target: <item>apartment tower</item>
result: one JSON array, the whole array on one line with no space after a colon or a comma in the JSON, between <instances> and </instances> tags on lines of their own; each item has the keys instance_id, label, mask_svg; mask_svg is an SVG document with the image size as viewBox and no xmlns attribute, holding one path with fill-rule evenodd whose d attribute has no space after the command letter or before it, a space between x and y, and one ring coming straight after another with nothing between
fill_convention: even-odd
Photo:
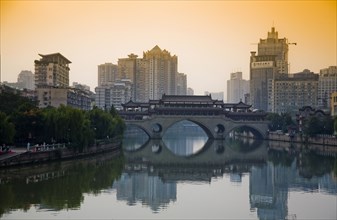
<instances>
[{"instance_id":1,"label":"apartment tower","mask_svg":"<svg viewBox=\"0 0 337 220\"><path fill-rule=\"evenodd\" d=\"M62 55L63 54L57 53L53 53L55 54L51 54L45 55L39 54L42 58L39 60L35 60L35 83L36 87L47 86L68 87L69 85L69 69L70 71L69 64L72 62Z\"/></svg>"},{"instance_id":2,"label":"apartment tower","mask_svg":"<svg viewBox=\"0 0 337 220\"><path fill-rule=\"evenodd\" d=\"M269 31L266 39L260 39L260 42L258 44L258 55L255 51L251 52L250 63L250 95L251 103L255 109L260 109L266 111L272 111L273 99L272 86L273 88L273 80L278 77L284 75L288 74L288 40L285 38L278 38L278 33L273 26L270 33Z\"/></svg>"}]
</instances>

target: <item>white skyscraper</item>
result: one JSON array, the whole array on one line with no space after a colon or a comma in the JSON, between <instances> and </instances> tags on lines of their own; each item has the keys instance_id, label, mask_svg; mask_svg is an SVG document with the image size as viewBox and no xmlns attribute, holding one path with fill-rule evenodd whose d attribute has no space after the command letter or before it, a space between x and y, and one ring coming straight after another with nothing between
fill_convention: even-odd
<instances>
[{"instance_id":1,"label":"white skyscraper","mask_svg":"<svg viewBox=\"0 0 337 220\"><path fill-rule=\"evenodd\" d=\"M245 99L245 94L249 93L249 81L247 80L242 79L242 72L233 72L235 73L231 73L230 80L227 80L227 102L231 103L235 103L240 101L244 101Z\"/></svg>"}]
</instances>

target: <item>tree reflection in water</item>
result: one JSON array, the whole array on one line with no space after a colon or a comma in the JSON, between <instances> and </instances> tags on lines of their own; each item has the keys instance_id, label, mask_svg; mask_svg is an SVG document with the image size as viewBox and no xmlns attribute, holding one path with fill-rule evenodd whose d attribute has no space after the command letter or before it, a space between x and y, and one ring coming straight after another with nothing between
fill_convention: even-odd
<instances>
[{"instance_id":1,"label":"tree reflection in water","mask_svg":"<svg viewBox=\"0 0 337 220\"><path fill-rule=\"evenodd\" d=\"M40 208L52 210L71 209L78 209L83 201L83 193L88 193L99 194L102 189L110 188L115 180L121 176L124 163L124 157L110 153L109 154L97 156L90 158L75 160L22 168L13 168L5 170L1 170L0 175L0 216L12 209L22 209L26 212L33 205L37 204Z\"/></svg>"}]
</instances>

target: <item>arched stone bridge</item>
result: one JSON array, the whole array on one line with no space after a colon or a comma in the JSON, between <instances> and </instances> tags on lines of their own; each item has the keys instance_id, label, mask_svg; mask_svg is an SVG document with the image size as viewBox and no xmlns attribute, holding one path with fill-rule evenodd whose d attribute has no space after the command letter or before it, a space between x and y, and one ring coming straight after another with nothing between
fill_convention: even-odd
<instances>
[{"instance_id":1,"label":"arched stone bridge","mask_svg":"<svg viewBox=\"0 0 337 220\"><path fill-rule=\"evenodd\" d=\"M200 126L205 132L209 138L216 139L224 139L228 136L230 132L237 128L241 128L244 127L249 128L252 133L256 136L260 138L265 139L267 134L269 121L259 121L255 120L251 121L247 120L233 120L223 115L206 116L198 115L153 115L145 119L139 120L125 120L125 124L128 126L135 126L140 128L146 132L148 136L152 139L161 139L169 128L176 123L185 120L190 121Z\"/></svg>"}]
</instances>

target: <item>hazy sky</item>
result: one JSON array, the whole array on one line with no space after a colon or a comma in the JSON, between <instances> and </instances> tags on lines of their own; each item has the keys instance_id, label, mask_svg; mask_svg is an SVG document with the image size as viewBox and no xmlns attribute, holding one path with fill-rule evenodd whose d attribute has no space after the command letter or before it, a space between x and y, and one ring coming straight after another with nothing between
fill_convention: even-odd
<instances>
[{"instance_id":1,"label":"hazy sky","mask_svg":"<svg viewBox=\"0 0 337 220\"><path fill-rule=\"evenodd\" d=\"M249 63L250 51L258 50L256 44L260 38L265 38L273 25L279 33L280 38L286 37L289 41L298 43L289 47L290 72L299 72L306 68L318 73L320 69L337 64L336 28L336 0L326 1L188 1L12 1L1 1L1 81L15 82L21 70L30 70L34 73L34 60L39 59L39 55L59 52L71 61L70 68L70 80L89 85L93 91L97 84L97 65L108 62L117 64L118 58L125 58L129 53L134 53L142 57L144 51L150 50L156 45L178 56L178 71L188 75L188 86L193 88L196 94L202 94L206 91L215 92L226 91L226 82L231 72L242 71L245 79L249 79Z\"/></svg>"}]
</instances>

